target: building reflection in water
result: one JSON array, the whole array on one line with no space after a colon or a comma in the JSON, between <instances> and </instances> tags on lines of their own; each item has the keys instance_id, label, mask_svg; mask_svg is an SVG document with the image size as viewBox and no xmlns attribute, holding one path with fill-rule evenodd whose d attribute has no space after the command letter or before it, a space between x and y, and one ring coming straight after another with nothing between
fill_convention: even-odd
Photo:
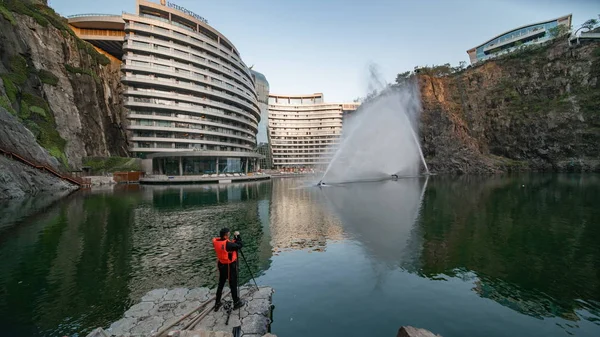
<instances>
[{"instance_id":1,"label":"building reflection in water","mask_svg":"<svg viewBox=\"0 0 600 337\"><path fill-rule=\"evenodd\" d=\"M138 298L151 289L165 287L169 288L180 287L215 286L217 278L214 252L209 240L218 235L220 229L226 227L233 231L237 230L241 232L245 241L244 254L255 273L267 269L270 263L271 249L263 233L264 226L260 218L265 207L260 204L270 197L271 182L258 182L221 185L161 186L144 187L143 195L147 203L135 209L133 228L134 264L130 285L131 299ZM240 269L242 283L250 278L247 268Z\"/></svg>"},{"instance_id":2,"label":"building reflection in water","mask_svg":"<svg viewBox=\"0 0 600 337\"><path fill-rule=\"evenodd\" d=\"M325 199L320 190L312 185L307 181L295 179L280 179L273 184L270 225L271 233L271 242L275 252L290 249L301 249L308 248L314 251L325 251L328 240L339 240L343 238L343 231L339 219L332 214L325 205Z\"/></svg>"}]
</instances>

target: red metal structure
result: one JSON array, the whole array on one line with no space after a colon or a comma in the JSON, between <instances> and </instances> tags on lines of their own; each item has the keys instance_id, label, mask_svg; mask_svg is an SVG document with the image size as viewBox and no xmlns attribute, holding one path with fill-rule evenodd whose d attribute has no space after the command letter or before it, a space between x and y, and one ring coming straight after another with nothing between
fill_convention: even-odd
<instances>
[{"instance_id":1,"label":"red metal structure","mask_svg":"<svg viewBox=\"0 0 600 337\"><path fill-rule=\"evenodd\" d=\"M68 174L64 174L60 173L51 167L46 165L42 165L34 162L30 160L26 159L19 155L13 152L5 150L0 147L0 152L6 156L12 159L39 170L44 171L53 175L68 182L78 186L80 188L87 188L91 187L91 179L87 178L76 177L72 175Z\"/></svg>"}]
</instances>

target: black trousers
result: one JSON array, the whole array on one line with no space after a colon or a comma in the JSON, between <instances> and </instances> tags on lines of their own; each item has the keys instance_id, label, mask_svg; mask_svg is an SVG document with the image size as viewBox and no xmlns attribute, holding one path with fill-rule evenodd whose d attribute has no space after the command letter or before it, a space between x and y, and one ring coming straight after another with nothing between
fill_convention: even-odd
<instances>
[{"instance_id":1,"label":"black trousers","mask_svg":"<svg viewBox=\"0 0 600 337\"><path fill-rule=\"evenodd\" d=\"M231 291L231 295L235 304L239 299L237 290L238 282L238 262L237 260L230 264L222 264L218 262L219 277L219 281L216 296L216 303L221 302L222 292L226 281L229 280L229 286Z\"/></svg>"}]
</instances>

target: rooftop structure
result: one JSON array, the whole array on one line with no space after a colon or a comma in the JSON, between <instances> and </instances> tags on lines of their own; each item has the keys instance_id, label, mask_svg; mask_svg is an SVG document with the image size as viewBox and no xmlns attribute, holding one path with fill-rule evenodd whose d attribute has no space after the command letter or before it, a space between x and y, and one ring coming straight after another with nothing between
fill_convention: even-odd
<instances>
[{"instance_id":1,"label":"rooftop structure","mask_svg":"<svg viewBox=\"0 0 600 337\"><path fill-rule=\"evenodd\" d=\"M68 18L68 22L71 28L76 34L79 37L118 59L122 59L123 53L123 43L125 40L125 23L121 15L101 14L83 14L81 15L73 15Z\"/></svg>"},{"instance_id":2,"label":"rooftop structure","mask_svg":"<svg viewBox=\"0 0 600 337\"><path fill-rule=\"evenodd\" d=\"M570 14L555 19L522 26L508 31L492 38L482 44L467 51L471 64L483 61L503 54L510 53L520 46L543 43L554 38L551 33L552 29L560 25L564 26L570 29L571 25L572 15Z\"/></svg>"}]
</instances>

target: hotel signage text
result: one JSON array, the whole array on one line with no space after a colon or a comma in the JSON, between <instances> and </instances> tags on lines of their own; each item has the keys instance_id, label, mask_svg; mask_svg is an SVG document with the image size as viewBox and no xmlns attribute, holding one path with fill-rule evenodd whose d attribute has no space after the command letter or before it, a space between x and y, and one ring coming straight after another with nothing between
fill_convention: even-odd
<instances>
[{"instance_id":1,"label":"hotel signage text","mask_svg":"<svg viewBox=\"0 0 600 337\"><path fill-rule=\"evenodd\" d=\"M207 24L208 24L208 21L206 19L199 15L185 8L171 2L167 2L167 6L174 9L184 12L184 13L193 17Z\"/></svg>"}]
</instances>

